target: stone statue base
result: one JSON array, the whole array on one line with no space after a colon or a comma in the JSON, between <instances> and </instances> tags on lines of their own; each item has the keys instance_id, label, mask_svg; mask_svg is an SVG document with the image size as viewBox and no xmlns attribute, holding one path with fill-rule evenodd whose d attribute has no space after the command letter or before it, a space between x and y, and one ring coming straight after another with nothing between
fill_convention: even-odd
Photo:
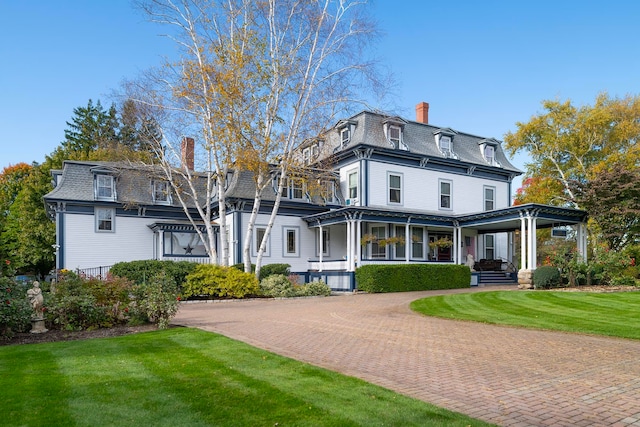
<instances>
[{"instance_id":1,"label":"stone statue base","mask_svg":"<svg viewBox=\"0 0 640 427\"><path fill-rule=\"evenodd\" d=\"M44 333L48 331L45 326L44 322L44 318L35 318L31 320L32 324L32 328L30 332L33 333Z\"/></svg>"}]
</instances>

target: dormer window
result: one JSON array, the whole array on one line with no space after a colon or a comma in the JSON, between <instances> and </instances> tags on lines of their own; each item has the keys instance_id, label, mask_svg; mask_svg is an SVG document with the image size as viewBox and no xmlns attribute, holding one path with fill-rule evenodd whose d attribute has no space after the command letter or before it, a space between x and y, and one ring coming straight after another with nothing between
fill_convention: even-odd
<instances>
[{"instance_id":1,"label":"dormer window","mask_svg":"<svg viewBox=\"0 0 640 427\"><path fill-rule=\"evenodd\" d=\"M441 152L446 153L452 153L452 144L451 137L442 135L440 138L439 143L439 147Z\"/></svg>"},{"instance_id":2,"label":"dormer window","mask_svg":"<svg viewBox=\"0 0 640 427\"><path fill-rule=\"evenodd\" d=\"M306 148L303 149L303 164L308 165L312 163L317 159L319 152L319 143L315 143L310 146Z\"/></svg>"},{"instance_id":3,"label":"dormer window","mask_svg":"<svg viewBox=\"0 0 640 427\"><path fill-rule=\"evenodd\" d=\"M490 164L494 164L495 158L495 148L490 145L486 145L484 149L484 157L486 161Z\"/></svg>"},{"instance_id":4,"label":"dormer window","mask_svg":"<svg viewBox=\"0 0 640 427\"><path fill-rule=\"evenodd\" d=\"M340 130L340 135L341 143L343 146L348 144L350 142L351 134L350 128L348 126Z\"/></svg>"},{"instance_id":5,"label":"dormer window","mask_svg":"<svg viewBox=\"0 0 640 427\"><path fill-rule=\"evenodd\" d=\"M456 159L459 157L455 154L454 147L454 137L457 132L448 128L440 129L435 132L434 131L436 144L439 151L447 158L452 158Z\"/></svg>"},{"instance_id":6,"label":"dormer window","mask_svg":"<svg viewBox=\"0 0 640 427\"><path fill-rule=\"evenodd\" d=\"M401 138L401 130L400 126L390 125L388 129L388 134L387 136L389 140L393 143L396 148L400 146Z\"/></svg>"},{"instance_id":7,"label":"dormer window","mask_svg":"<svg viewBox=\"0 0 640 427\"><path fill-rule=\"evenodd\" d=\"M493 139L487 139L480 141L479 145L482 155L484 159L489 165L501 167L499 163L496 159L496 150L498 143L500 142L492 138Z\"/></svg>"},{"instance_id":8,"label":"dormer window","mask_svg":"<svg viewBox=\"0 0 640 427\"><path fill-rule=\"evenodd\" d=\"M388 117L383 121L383 125L384 135L388 142L394 149L398 149L408 151L408 148L403 141L403 132L406 121L398 117Z\"/></svg>"},{"instance_id":9,"label":"dormer window","mask_svg":"<svg viewBox=\"0 0 640 427\"><path fill-rule=\"evenodd\" d=\"M109 175L99 174L94 175L94 184L95 196L97 200L116 200L115 191L115 180L113 176Z\"/></svg>"},{"instance_id":10,"label":"dormer window","mask_svg":"<svg viewBox=\"0 0 640 427\"><path fill-rule=\"evenodd\" d=\"M169 183L166 181L153 181L153 199L154 203L159 204L170 204L170 194Z\"/></svg>"}]
</instances>

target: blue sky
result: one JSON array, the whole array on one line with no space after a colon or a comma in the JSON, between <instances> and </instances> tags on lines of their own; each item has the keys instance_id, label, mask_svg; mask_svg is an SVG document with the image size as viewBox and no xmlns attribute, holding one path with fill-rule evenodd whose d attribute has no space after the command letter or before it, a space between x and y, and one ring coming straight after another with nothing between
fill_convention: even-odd
<instances>
[{"instance_id":1,"label":"blue sky","mask_svg":"<svg viewBox=\"0 0 640 427\"><path fill-rule=\"evenodd\" d=\"M571 100L576 105L592 104L598 93L605 92L618 97L637 94L640 74L640 40L636 25L640 17L640 2L613 0L607 2L583 0L485 1L375 0L370 7L384 35L379 41L377 51L382 61L395 74L397 85L393 92L393 102L404 117L414 119L416 103L423 101L430 103L429 119L432 124L499 140L508 132L516 130L516 121L526 121L541 110L541 101L547 99ZM20 162L40 162L61 143L74 108L86 105L89 99L101 100L105 107L111 104L110 94L126 78L134 78L142 71L159 63L163 55L171 55L174 46L126 0L0 0L0 168ZM512 160L522 170L527 156L519 155Z\"/></svg>"}]
</instances>

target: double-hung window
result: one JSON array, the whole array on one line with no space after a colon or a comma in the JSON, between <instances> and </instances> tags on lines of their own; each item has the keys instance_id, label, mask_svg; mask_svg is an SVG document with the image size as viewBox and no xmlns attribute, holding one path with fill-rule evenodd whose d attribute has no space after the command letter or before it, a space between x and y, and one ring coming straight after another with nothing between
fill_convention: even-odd
<instances>
[{"instance_id":1,"label":"double-hung window","mask_svg":"<svg viewBox=\"0 0 640 427\"><path fill-rule=\"evenodd\" d=\"M404 241L400 241L395 244L395 257L398 259L405 258L406 254L406 242L402 243ZM404 239L405 235L405 226L395 226L394 231L395 237Z\"/></svg>"},{"instance_id":2,"label":"double-hung window","mask_svg":"<svg viewBox=\"0 0 640 427\"><path fill-rule=\"evenodd\" d=\"M490 145L486 145L484 148L484 157L487 162L492 165L494 164L495 158L495 150L494 146Z\"/></svg>"},{"instance_id":3,"label":"double-hung window","mask_svg":"<svg viewBox=\"0 0 640 427\"><path fill-rule=\"evenodd\" d=\"M399 174L388 174L388 203L393 204L402 204L402 176Z\"/></svg>"},{"instance_id":4,"label":"double-hung window","mask_svg":"<svg viewBox=\"0 0 640 427\"><path fill-rule=\"evenodd\" d=\"M411 227L411 245L412 251L411 255L413 259L424 259L424 227Z\"/></svg>"},{"instance_id":5,"label":"double-hung window","mask_svg":"<svg viewBox=\"0 0 640 427\"><path fill-rule=\"evenodd\" d=\"M153 181L153 199L154 203L161 204L170 204L169 189L169 183L166 181Z\"/></svg>"},{"instance_id":6,"label":"double-hung window","mask_svg":"<svg viewBox=\"0 0 640 427\"><path fill-rule=\"evenodd\" d=\"M445 154L451 154L452 152L452 144L451 137L446 135L441 135L439 139L439 147L441 152Z\"/></svg>"},{"instance_id":7,"label":"double-hung window","mask_svg":"<svg viewBox=\"0 0 640 427\"><path fill-rule=\"evenodd\" d=\"M486 234L485 237L485 258L488 259L494 259L495 253L494 235L490 234Z\"/></svg>"},{"instance_id":8,"label":"double-hung window","mask_svg":"<svg viewBox=\"0 0 640 427\"><path fill-rule=\"evenodd\" d=\"M322 244L322 255L324 256L328 256L330 252L329 251L329 247L330 239L329 230L328 228L324 228L322 229L321 240L319 237L318 242L318 246L316 251L318 256L319 256L320 252L320 241Z\"/></svg>"},{"instance_id":9,"label":"double-hung window","mask_svg":"<svg viewBox=\"0 0 640 427\"><path fill-rule=\"evenodd\" d=\"M401 138L401 128L400 126L390 125L388 129L388 136L389 142L390 140L397 149L400 146Z\"/></svg>"},{"instance_id":10,"label":"double-hung window","mask_svg":"<svg viewBox=\"0 0 640 427\"><path fill-rule=\"evenodd\" d=\"M348 174L348 197L351 199L357 199L358 197L358 173L357 171L353 171Z\"/></svg>"},{"instance_id":11,"label":"double-hung window","mask_svg":"<svg viewBox=\"0 0 640 427\"><path fill-rule=\"evenodd\" d=\"M371 244L371 258L386 258L386 245L379 241L386 240L386 226L371 226L371 233L373 237Z\"/></svg>"},{"instance_id":12,"label":"double-hung window","mask_svg":"<svg viewBox=\"0 0 640 427\"><path fill-rule=\"evenodd\" d=\"M256 226L254 230L254 242L253 246L254 252L254 256L257 256L258 251L266 233L266 227L262 226ZM264 254L265 258L270 256L270 245L269 238L267 238Z\"/></svg>"},{"instance_id":13,"label":"double-hung window","mask_svg":"<svg viewBox=\"0 0 640 427\"><path fill-rule=\"evenodd\" d=\"M348 144L350 142L351 134L349 127L346 127L340 130L341 145L344 146Z\"/></svg>"},{"instance_id":14,"label":"double-hung window","mask_svg":"<svg viewBox=\"0 0 640 427\"><path fill-rule=\"evenodd\" d=\"M439 208L448 210L452 209L452 182L447 180L439 180Z\"/></svg>"},{"instance_id":15,"label":"double-hung window","mask_svg":"<svg viewBox=\"0 0 640 427\"><path fill-rule=\"evenodd\" d=\"M101 200L115 200L115 190L114 186L115 182L114 177L110 175L97 174L95 177L95 191L96 199Z\"/></svg>"},{"instance_id":16,"label":"double-hung window","mask_svg":"<svg viewBox=\"0 0 640 427\"><path fill-rule=\"evenodd\" d=\"M484 210L487 211L494 210L495 208L495 188L493 187L484 187Z\"/></svg>"},{"instance_id":17,"label":"double-hung window","mask_svg":"<svg viewBox=\"0 0 640 427\"><path fill-rule=\"evenodd\" d=\"M113 208L95 208L96 231L101 232L114 232L115 230L114 217L115 219L115 212Z\"/></svg>"},{"instance_id":18,"label":"double-hung window","mask_svg":"<svg viewBox=\"0 0 640 427\"><path fill-rule=\"evenodd\" d=\"M298 179L292 179L291 182L291 194L292 199L303 199L304 197L304 185L302 180Z\"/></svg>"}]
</instances>

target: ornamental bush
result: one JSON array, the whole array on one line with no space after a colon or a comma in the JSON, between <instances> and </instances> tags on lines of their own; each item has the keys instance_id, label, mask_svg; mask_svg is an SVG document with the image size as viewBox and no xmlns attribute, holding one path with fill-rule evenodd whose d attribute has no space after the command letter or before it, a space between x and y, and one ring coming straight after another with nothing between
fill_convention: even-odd
<instances>
[{"instance_id":1,"label":"ornamental bush","mask_svg":"<svg viewBox=\"0 0 640 427\"><path fill-rule=\"evenodd\" d=\"M331 288L326 284L322 281L315 281L302 285L297 288L297 294L301 296L331 296Z\"/></svg>"},{"instance_id":2,"label":"ornamental bush","mask_svg":"<svg viewBox=\"0 0 640 427\"><path fill-rule=\"evenodd\" d=\"M281 275L288 276L290 273L290 265L285 263L276 263L272 264L267 264L261 267L259 280L261 281L268 277L272 275Z\"/></svg>"},{"instance_id":3,"label":"ornamental bush","mask_svg":"<svg viewBox=\"0 0 640 427\"><path fill-rule=\"evenodd\" d=\"M132 316L137 319L146 319L153 323L157 323L158 329L166 329L178 310L178 306L180 299L178 288L173 277L164 272L159 272L141 284L135 286L133 290L134 300L131 306Z\"/></svg>"},{"instance_id":4,"label":"ornamental bush","mask_svg":"<svg viewBox=\"0 0 640 427\"><path fill-rule=\"evenodd\" d=\"M296 296L296 291L293 284L288 277L283 274L274 274L267 277L260 282L260 291L262 295L277 298L283 298Z\"/></svg>"},{"instance_id":5,"label":"ornamental bush","mask_svg":"<svg viewBox=\"0 0 640 427\"><path fill-rule=\"evenodd\" d=\"M356 271L357 289L371 293L450 289L465 288L470 287L471 275L469 267L463 265L443 264L397 264L395 265L367 265L359 267Z\"/></svg>"},{"instance_id":6,"label":"ornamental bush","mask_svg":"<svg viewBox=\"0 0 640 427\"><path fill-rule=\"evenodd\" d=\"M26 297L27 286L7 277L0 277L0 339L8 339L12 337L17 333L29 331L32 310Z\"/></svg>"},{"instance_id":7,"label":"ornamental bush","mask_svg":"<svg viewBox=\"0 0 640 427\"><path fill-rule=\"evenodd\" d=\"M45 314L48 323L53 327L68 330L72 330L95 329L101 327L112 326L105 306L98 305L96 298L92 293L90 288L87 284L87 280L75 274L69 272L60 277L60 281L56 284L54 293L45 302L46 309Z\"/></svg>"},{"instance_id":8,"label":"ornamental bush","mask_svg":"<svg viewBox=\"0 0 640 427\"><path fill-rule=\"evenodd\" d=\"M560 287L562 284L562 278L560 272L557 267L549 266L541 266L534 270L533 277L533 281L534 289L547 289Z\"/></svg>"},{"instance_id":9,"label":"ornamental bush","mask_svg":"<svg viewBox=\"0 0 640 427\"><path fill-rule=\"evenodd\" d=\"M186 280L186 276L192 272L198 264L186 261L182 261L140 260L142 261L121 262L114 264L108 272L112 275L126 278L139 285L149 280L153 276L164 271L167 276L171 276L178 286L182 286Z\"/></svg>"},{"instance_id":10,"label":"ornamental bush","mask_svg":"<svg viewBox=\"0 0 640 427\"><path fill-rule=\"evenodd\" d=\"M253 274L243 272L235 268L206 264L196 265L196 269L186 277L186 281L183 287L183 296L187 297L196 296L243 298L249 295L256 295L259 291L258 281Z\"/></svg>"}]
</instances>

